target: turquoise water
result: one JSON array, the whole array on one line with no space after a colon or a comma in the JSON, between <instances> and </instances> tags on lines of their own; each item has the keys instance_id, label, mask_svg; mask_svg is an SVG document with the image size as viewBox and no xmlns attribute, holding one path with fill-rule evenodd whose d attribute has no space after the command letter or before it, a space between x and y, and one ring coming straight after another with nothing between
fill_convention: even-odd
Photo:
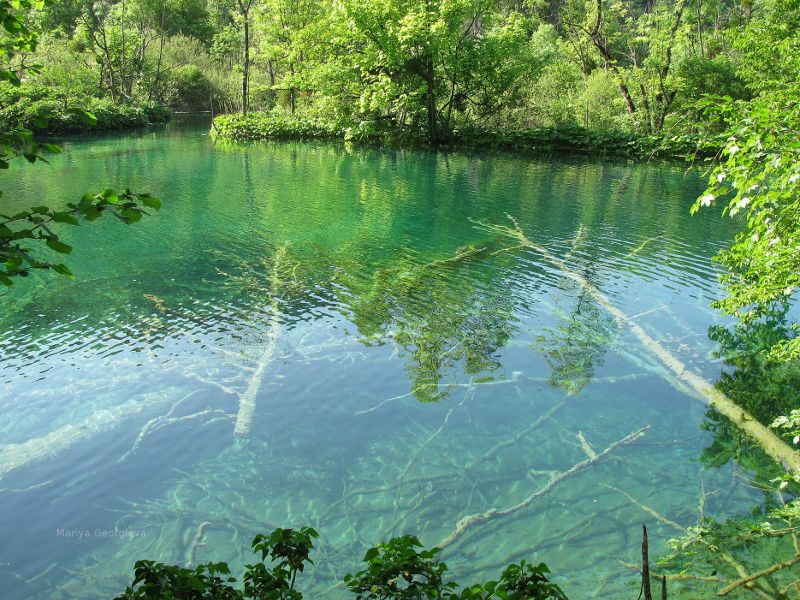
<instances>
[{"instance_id":1,"label":"turquoise water","mask_svg":"<svg viewBox=\"0 0 800 600\"><path fill-rule=\"evenodd\" d=\"M315 526L321 533L314 569L302 578L308 597L343 597L340 576L356 568L367 547L394 534L415 533L429 546L446 539L464 516L523 503L524 507L469 528L441 553L461 583L494 576L511 560L545 560L570 596L615 598L637 593L636 575L622 564L637 562L641 522L649 523L652 555L680 533L646 513L631 498L683 526L695 525L700 515L723 517L747 510L762 497L733 464L707 471L697 460L714 436L701 428L707 407L668 376L667 369L557 264L492 227L518 224L526 237L566 263L696 372L713 381L722 370L706 331L722 319L707 306L718 293L712 256L731 238L734 227L714 211L690 218L688 208L703 186L701 175L674 164L347 148L323 143L214 144L206 123L190 121L139 134L68 141L51 166L15 166L1 188L20 205L63 202L108 185L153 192L164 200L161 212L132 227L108 220L64 233L76 250L69 261L77 279L34 275L0 297L0 532L0 582L6 598L108 598L123 590L139 557L186 564L214 560L247 563L251 536L279 526ZM549 480L646 425L648 431L528 501Z\"/></svg>"}]
</instances>

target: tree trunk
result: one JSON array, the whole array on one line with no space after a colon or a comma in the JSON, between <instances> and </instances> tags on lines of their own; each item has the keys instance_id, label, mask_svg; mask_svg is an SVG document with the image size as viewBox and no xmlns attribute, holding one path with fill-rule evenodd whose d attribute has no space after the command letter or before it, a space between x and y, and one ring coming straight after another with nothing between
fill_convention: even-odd
<instances>
[{"instance_id":1,"label":"tree trunk","mask_svg":"<svg viewBox=\"0 0 800 600\"><path fill-rule=\"evenodd\" d=\"M426 79L427 85L426 97L427 115L429 139L431 144L435 144L438 140L436 107L435 102L434 90L435 82L435 77L433 61L429 59L427 67L427 75Z\"/></svg>"},{"instance_id":2,"label":"tree trunk","mask_svg":"<svg viewBox=\"0 0 800 600\"><path fill-rule=\"evenodd\" d=\"M296 106L295 88L291 84L289 89L290 111L293 116L295 114ZM293 62L290 66L290 71L291 75L294 75L294 66Z\"/></svg>"},{"instance_id":3,"label":"tree trunk","mask_svg":"<svg viewBox=\"0 0 800 600\"><path fill-rule=\"evenodd\" d=\"M125 28L125 10L126 12L125 0L122 0L121 6L122 10L121 15L121 56L119 73L120 75L120 89L123 95L125 95L126 85L126 51Z\"/></svg>"},{"instance_id":4,"label":"tree trunk","mask_svg":"<svg viewBox=\"0 0 800 600\"><path fill-rule=\"evenodd\" d=\"M158 88L161 72L161 68L163 56L164 42L164 29L165 11L166 3L162 3L162 8L160 29L160 41L159 54L157 62L156 71L152 87L148 94L148 99L152 101L153 93ZM164 101L163 95L159 94L159 101Z\"/></svg>"},{"instance_id":5,"label":"tree trunk","mask_svg":"<svg viewBox=\"0 0 800 600\"><path fill-rule=\"evenodd\" d=\"M243 18L244 38L244 55L242 79L242 114L247 116L249 104L249 79L250 57L249 16L249 12L252 0L245 2L239 0L240 13Z\"/></svg>"}]
</instances>

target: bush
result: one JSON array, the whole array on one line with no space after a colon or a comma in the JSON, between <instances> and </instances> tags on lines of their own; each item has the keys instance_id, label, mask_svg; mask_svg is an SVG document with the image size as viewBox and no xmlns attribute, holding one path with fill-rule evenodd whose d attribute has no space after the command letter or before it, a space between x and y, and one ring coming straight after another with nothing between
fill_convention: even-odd
<instances>
[{"instance_id":1,"label":"bush","mask_svg":"<svg viewBox=\"0 0 800 600\"><path fill-rule=\"evenodd\" d=\"M585 86L576 104L577 120L587 128L595 130L630 130L632 122L627 112L619 91L618 85L611 73L602 69L595 69L585 80Z\"/></svg>"},{"instance_id":2,"label":"bush","mask_svg":"<svg viewBox=\"0 0 800 600\"><path fill-rule=\"evenodd\" d=\"M0 125L5 131L21 127L40 133L71 133L92 131L134 128L163 123L169 120L171 113L169 109L153 102L143 101L132 101L128 103L115 103L108 99L61 94L59 89L52 89L39 84L27 84L16 88L0 86Z\"/></svg>"},{"instance_id":3,"label":"bush","mask_svg":"<svg viewBox=\"0 0 800 600\"><path fill-rule=\"evenodd\" d=\"M176 68L169 73L165 94L166 101L173 109L181 111L208 110L212 99L218 92L213 84L198 66L193 65L184 65Z\"/></svg>"},{"instance_id":4,"label":"bush","mask_svg":"<svg viewBox=\"0 0 800 600\"><path fill-rule=\"evenodd\" d=\"M707 136L656 134L644 136L628 131L587 129L571 123L556 127L542 128L503 128L467 127L453 131L442 143L446 146L465 149L485 149L536 152L566 152L600 154L631 157L640 156L669 156L682 158L688 155L704 156L713 154L719 146L719 139ZM345 128L337 127L313 118L262 113L251 113L246 116L235 114L221 115L214 119L212 133L221 138L239 141L248 141L270 139L342 139L347 142L421 146L428 145L428 141L415 130L384 126L379 128L372 121Z\"/></svg>"},{"instance_id":5,"label":"bush","mask_svg":"<svg viewBox=\"0 0 800 600\"><path fill-rule=\"evenodd\" d=\"M721 96L729 96L734 99L749 99L749 94L745 82L736 72L735 65L724 56L709 58L701 56L686 57L677 67L676 72L681 97L692 99L697 99L709 94L713 94Z\"/></svg>"},{"instance_id":6,"label":"bush","mask_svg":"<svg viewBox=\"0 0 800 600\"><path fill-rule=\"evenodd\" d=\"M343 137L343 131L314 118L294 116L284 116L259 112L246 115L232 114L218 116L214 119L212 132L220 137L242 141L269 139L301 139L324 138L339 138Z\"/></svg>"},{"instance_id":7,"label":"bush","mask_svg":"<svg viewBox=\"0 0 800 600\"><path fill-rule=\"evenodd\" d=\"M444 576L448 569L447 564L438 560L439 548L425 549L416 537L407 535L394 538L368 550L364 558L367 567L354 575L346 575L343 582L358 600L492 600L567 600L562 590L548 580L549 570L543 562L535 566L524 561L506 567L499 580L468 586L458 593L456 583L445 581ZM208 563L190 569L144 560L136 562L133 583L115 600L141 600L155 598L166 600L204 600L208 599L231 600L302 600L303 595L294 588L297 575L303 572L306 564L314 564L308 556L318 535L314 529L307 527L299 530L277 529L267 536L258 534L251 544L252 551L262 556L260 562L246 566L243 591L234 586L236 581L226 563Z\"/></svg>"}]
</instances>

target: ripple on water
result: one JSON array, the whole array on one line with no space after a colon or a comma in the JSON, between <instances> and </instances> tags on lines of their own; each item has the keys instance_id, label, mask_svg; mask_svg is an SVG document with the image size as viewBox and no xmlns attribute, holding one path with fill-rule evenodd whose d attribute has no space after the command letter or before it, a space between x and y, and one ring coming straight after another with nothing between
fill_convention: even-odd
<instances>
[{"instance_id":1,"label":"ripple on water","mask_svg":"<svg viewBox=\"0 0 800 600\"><path fill-rule=\"evenodd\" d=\"M463 516L523 501L553 475L585 459L587 443L597 452L640 427L650 425L647 435L511 515L473 528L445 552L460 580L494 577L509 560L545 560L574 597L620 597L631 591L617 560L635 562L641 514L625 493L683 525L696 523L699 485L721 490L706 510L720 517L758 502L747 485L733 483L730 467L705 472L697 458L713 436L700 428L705 408L667 383L663 368L583 290L540 255L475 226L480 223L507 224L511 215L529 236L586 278L695 369L712 378L719 373L705 330L720 319L706 307L718 288L710 261L733 227L711 215L691 219L687 208L703 181L665 165L346 148L333 144L274 143L216 147L199 125L184 125L149 135L71 142L45 178L22 168L15 197L23 204L37 197L70 197L71 190L98 187L109 177L162 196L163 210L129 230L109 221L68 232L76 281L34 275L1 298L0 335L0 528L14 539L0 554L15 577L0 575L9 598L110 597L129 582L134 559L147 557L175 562L225 560L241 568L250 536L277 526L315 525L321 531L319 567L303 581L313 597L337 597L333 577L355 569L366 547L393 534L414 532L430 545L444 539ZM54 534L60 529L115 529L143 531L142 537L70 539ZM248 439L234 439L232 427L249 389L255 406ZM675 533L657 524L651 536L656 554Z\"/></svg>"}]
</instances>

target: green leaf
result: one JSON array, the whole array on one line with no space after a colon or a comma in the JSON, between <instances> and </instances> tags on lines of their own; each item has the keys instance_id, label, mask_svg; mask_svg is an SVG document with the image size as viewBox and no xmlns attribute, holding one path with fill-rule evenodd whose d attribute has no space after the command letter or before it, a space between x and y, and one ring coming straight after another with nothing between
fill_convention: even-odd
<instances>
[{"instance_id":1,"label":"green leaf","mask_svg":"<svg viewBox=\"0 0 800 600\"><path fill-rule=\"evenodd\" d=\"M119 201L119 197L113 189L107 188L100 195L107 203L112 204L117 204Z\"/></svg>"},{"instance_id":2,"label":"green leaf","mask_svg":"<svg viewBox=\"0 0 800 600\"><path fill-rule=\"evenodd\" d=\"M46 240L46 245L58 253L68 254L72 252L72 247L62 242L56 237L51 237Z\"/></svg>"},{"instance_id":3,"label":"green leaf","mask_svg":"<svg viewBox=\"0 0 800 600\"><path fill-rule=\"evenodd\" d=\"M62 264L51 264L51 269L58 273L66 276L70 278L74 278L74 274L71 271L66 265Z\"/></svg>"},{"instance_id":4,"label":"green leaf","mask_svg":"<svg viewBox=\"0 0 800 600\"><path fill-rule=\"evenodd\" d=\"M121 211L120 215L128 224L132 224L140 221L142 217L142 213L134 209L126 209Z\"/></svg>"},{"instance_id":5,"label":"green leaf","mask_svg":"<svg viewBox=\"0 0 800 600\"><path fill-rule=\"evenodd\" d=\"M161 206L161 202L159 198L154 197L147 195L138 195L143 205L147 207L152 208L156 210L160 210Z\"/></svg>"},{"instance_id":6,"label":"green leaf","mask_svg":"<svg viewBox=\"0 0 800 600\"><path fill-rule=\"evenodd\" d=\"M78 225L80 224L77 218L70 214L66 212L53 212L52 217L53 221L57 223L64 223L72 225Z\"/></svg>"},{"instance_id":7,"label":"green leaf","mask_svg":"<svg viewBox=\"0 0 800 600\"><path fill-rule=\"evenodd\" d=\"M364 562L368 562L375 558L379 553L379 552L378 548L373 547L368 550L364 556L363 560Z\"/></svg>"}]
</instances>

